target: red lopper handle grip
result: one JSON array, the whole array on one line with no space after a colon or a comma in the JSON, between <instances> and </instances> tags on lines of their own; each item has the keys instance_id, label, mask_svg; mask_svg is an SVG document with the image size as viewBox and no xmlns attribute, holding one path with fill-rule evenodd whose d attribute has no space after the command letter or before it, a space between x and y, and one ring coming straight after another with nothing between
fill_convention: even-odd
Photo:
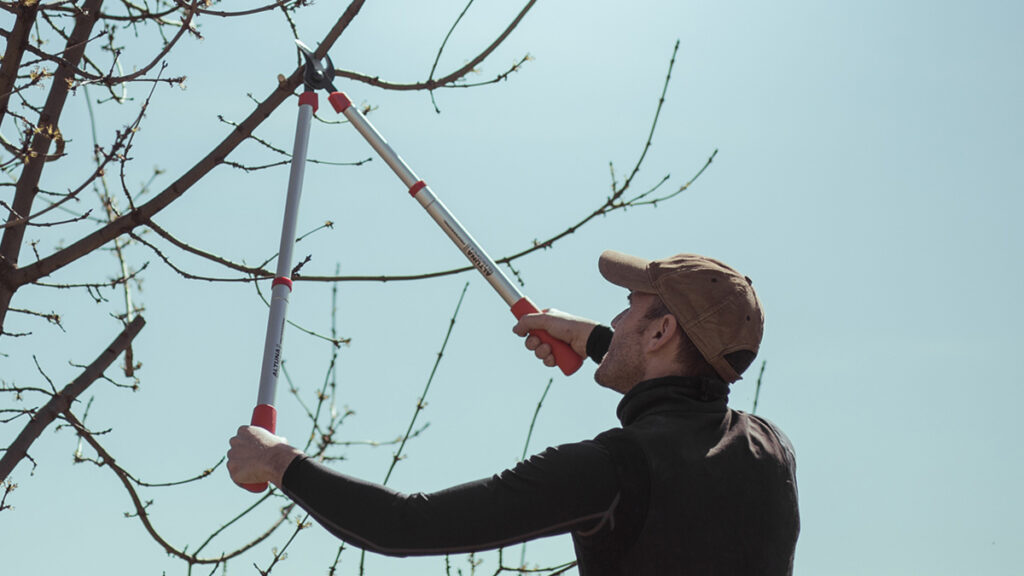
<instances>
[{"instance_id":1,"label":"red lopper handle grip","mask_svg":"<svg viewBox=\"0 0 1024 576\"><path fill-rule=\"evenodd\" d=\"M557 365L566 376L574 373L582 366L583 358L573 350L571 346L565 342L557 339L544 330L536 330L530 333L550 346ZM511 310L517 319L527 314L539 313L540 311L528 298L524 297L511 306Z\"/></svg>"},{"instance_id":2,"label":"red lopper handle grip","mask_svg":"<svg viewBox=\"0 0 1024 576\"><path fill-rule=\"evenodd\" d=\"M274 406L267 404L256 405L251 420L251 425L262 428L272 433L276 432L276 410ZM251 492L258 493L267 489L268 483L264 482L259 484L240 484L243 488Z\"/></svg>"},{"instance_id":3,"label":"red lopper handle grip","mask_svg":"<svg viewBox=\"0 0 1024 576\"><path fill-rule=\"evenodd\" d=\"M345 93L341 92L333 92L328 96L328 100L337 113L343 113L348 108L352 106L352 103Z\"/></svg>"}]
</instances>

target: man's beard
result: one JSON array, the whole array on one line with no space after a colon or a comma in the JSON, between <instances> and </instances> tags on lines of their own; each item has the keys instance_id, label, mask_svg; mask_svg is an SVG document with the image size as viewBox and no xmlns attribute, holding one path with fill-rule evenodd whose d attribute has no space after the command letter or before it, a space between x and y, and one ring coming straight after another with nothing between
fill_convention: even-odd
<instances>
[{"instance_id":1,"label":"man's beard","mask_svg":"<svg viewBox=\"0 0 1024 576\"><path fill-rule=\"evenodd\" d=\"M637 383L643 379L646 368L640 342L643 330L638 330L635 334L623 335L627 338L614 338L608 350L594 374L595 381L602 386L611 389L624 393L630 389Z\"/></svg>"}]
</instances>

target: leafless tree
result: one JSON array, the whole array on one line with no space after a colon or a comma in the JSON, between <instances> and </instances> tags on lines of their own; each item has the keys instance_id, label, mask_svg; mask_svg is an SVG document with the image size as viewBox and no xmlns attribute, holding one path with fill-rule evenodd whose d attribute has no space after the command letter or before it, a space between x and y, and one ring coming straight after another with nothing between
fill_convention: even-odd
<instances>
[{"instance_id":1,"label":"leafless tree","mask_svg":"<svg viewBox=\"0 0 1024 576\"><path fill-rule=\"evenodd\" d=\"M10 180L0 184L0 213L4 218L0 240L0 357L4 357L4 341L44 339L32 329L10 329L13 314L62 329L61 293L83 290L104 306L114 292L125 302L117 318L122 332L70 383L59 389L37 362L41 386L0 380L0 425L20 431L0 457L0 514L9 508L15 486L11 475L17 466L37 466L29 448L45 427L55 422L74 430L80 440L75 459L109 469L131 499L135 516L154 541L170 555L180 558L190 573L201 568L211 572L289 527L290 535L257 570L268 575L310 521L272 490L191 549L170 544L150 519L143 490L197 481L208 477L219 463L185 480L161 485L146 482L123 468L102 443L102 432L87 427L78 397L100 379L130 388L139 386L139 363L132 353L132 341L145 324L133 295L147 267L130 260L126 248L144 249L185 278L207 281L255 283L272 277L273 254L257 266L238 262L186 242L154 221L168 205L189 202L189 192L219 165L250 173L288 163L288 151L255 135L256 129L299 90L303 79L300 65L268 93L254 98L254 106L242 120L222 119L234 128L188 169L168 176L157 169L142 186L130 182L128 167L134 163L133 146L157 91L185 83L183 72L169 69L164 60L187 38L201 36L200 20L225 19L244 25L246 18L271 13L280 15L282 28L297 37L294 15L311 5L310 0L279 0L247 10L224 11L209 0L21 0L0 2L0 10L11 18L0 32L6 43L0 68L0 168ZM611 192L560 231L497 260L515 273L512 263L528 254L551 247L598 217L631 207L656 204L680 194L712 163L713 153L690 180L670 189L667 175L639 193L634 182L652 143L648 136L637 161L621 181L613 172ZM444 88L468 88L505 80L529 60L528 54L482 82L467 79L512 34L537 1L529 0L484 50L465 57L463 66L445 72L437 68L447 35L425 80L405 83L386 81L371 73L337 70L337 76L381 90L433 93ZM292 391L308 416L311 432L305 450L325 460L337 458L337 449L357 444L338 432L349 413L334 408L337 352L327 361L326 377L309 402L293 384ZM130 110L130 121L120 126L102 125L93 118L92 155L87 161L70 153L62 128L69 98L84 97L88 104ZM278 517L244 545L213 551L215 539L259 507L280 508ZM400 275L343 276L300 272L296 267L295 279L308 282L379 282L412 281L470 271L470 267ZM113 276L104 281L54 282L51 276L84 259L110 259ZM326 55L360 14L365 0L351 0L316 46L316 57ZM391 469L401 460L407 442L424 430L416 424L430 385L430 378L404 432L396 438L371 444L396 446ZM526 570L522 559L512 567L499 552L495 574L507 571L558 575L572 568L572 563ZM279 160L254 165L236 152L246 141L279 156ZM62 229L70 242L48 246L33 241L27 233L33 229ZM217 278L175 263L184 254L209 261L223 272ZM653 136L675 59L674 50L649 133ZM123 378L106 376L109 366L123 354ZM346 342L333 324L329 334L320 335L336 345ZM31 293L31 301L53 303L40 310L18 304ZM472 4L471 0L448 31L449 37ZM108 339L99 327L96 334L82 334L80 338ZM129 89L147 95L140 100L125 97ZM478 563L470 556L469 569L476 572ZM437 357L441 362L448 336ZM154 182L172 181L155 189ZM344 546L333 559L336 567Z\"/></svg>"}]
</instances>

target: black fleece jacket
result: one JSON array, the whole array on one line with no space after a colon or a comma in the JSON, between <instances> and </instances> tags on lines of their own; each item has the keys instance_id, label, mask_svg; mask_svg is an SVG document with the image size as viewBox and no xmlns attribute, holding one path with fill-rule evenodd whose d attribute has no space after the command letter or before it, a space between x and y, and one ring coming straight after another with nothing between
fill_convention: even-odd
<instances>
[{"instance_id":1,"label":"black fleece jacket","mask_svg":"<svg viewBox=\"0 0 1024 576\"><path fill-rule=\"evenodd\" d=\"M491 549L549 535L572 532L581 575L707 574L784 576L792 573L793 552L799 529L793 451L784 435L764 419L726 408L727 387L719 381L672 377L641 382L622 398L617 412L623 427L610 430L592 440L552 447L497 475L432 493L404 494L341 474L305 457L294 460L284 474L282 490L331 533L360 548L393 556L445 554ZM587 355L602 357L607 344L599 343Z\"/></svg>"}]
</instances>

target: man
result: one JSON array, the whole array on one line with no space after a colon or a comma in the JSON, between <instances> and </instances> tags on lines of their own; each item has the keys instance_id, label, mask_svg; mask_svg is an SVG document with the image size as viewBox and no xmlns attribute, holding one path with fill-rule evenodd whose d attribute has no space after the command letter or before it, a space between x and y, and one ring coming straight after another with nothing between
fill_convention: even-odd
<instances>
[{"instance_id":1,"label":"man","mask_svg":"<svg viewBox=\"0 0 1024 576\"><path fill-rule=\"evenodd\" d=\"M572 533L581 575L791 575L799 524L794 454L787 438L767 420L727 408L728 386L751 364L761 341L764 314L749 279L717 260L684 254L653 262L608 250L600 256L599 269L606 280L630 290L629 307L612 320L611 330L592 321L556 312L524 316L513 330L521 337L541 328L599 363L594 380L625 395L616 410L623 427L606 431L592 440L551 448L495 476L430 494L403 494L331 471L262 429L242 426L230 445L228 469L236 483L272 482L336 536L361 548L389 555L445 554L495 548L553 534ZM528 335L525 345L549 366L555 365L549 346Z\"/></svg>"}]
</instances>

